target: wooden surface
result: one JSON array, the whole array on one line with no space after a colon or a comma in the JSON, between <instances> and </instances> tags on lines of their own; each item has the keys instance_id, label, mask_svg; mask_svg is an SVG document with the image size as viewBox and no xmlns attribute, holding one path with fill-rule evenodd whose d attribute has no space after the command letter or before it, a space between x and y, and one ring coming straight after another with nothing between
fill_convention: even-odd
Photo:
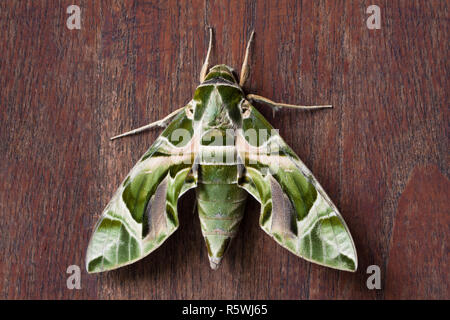
<instances>
[{"instance_id":1,"label":"wooden surface","mask_svg":"<svg viewBox=\"0 0 450 320\"><path fill-rule=\"evenodd\" d=\"M450 298L449 282L449 126L448 1L232 1L120 1L8 1L0 1L0 204L0 298L205 299L317 299ZM342 213L354 237L359 256L359 269L355 274L337 271L308 263L280 247L258 227L259 205L250 200L240 231L218 272L210 269L197 215L193 213L193 193L189 193L179 202L180 228L163 246L142 261L106 274L88 275L84 269L85 252L95 221L123 178L160 132L156 130L110 143L109 136L157 120L189 101L196 86L207 45L207 24L215 28L213 63L226 63L239 71L247 38L254 27L256 34L251 73L247 91L287 103L334 104L334 109L314 112L281 111L273 118L268 106L257 106L314 173ZM373 3L381 6L382 30L368 30L366 8ZM71 3L81 6L81 30L66 29L67 8ZM66 284L68 265L82 266L81 290L68 290ZM380 266L382 290L369 290L366 285L368 265Z\"/></svg>"}]
</instances>

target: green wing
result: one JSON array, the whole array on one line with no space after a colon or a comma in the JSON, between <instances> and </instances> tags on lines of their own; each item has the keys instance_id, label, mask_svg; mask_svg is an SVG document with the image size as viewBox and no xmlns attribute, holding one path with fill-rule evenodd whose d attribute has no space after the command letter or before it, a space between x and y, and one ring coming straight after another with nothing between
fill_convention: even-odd
<instances>
[{"instance_id":1,"label":"green wing","mask_svg":"<svg viewBox=\"0 0 450 320\"><path fill-rule=\"evenodd\" d=\"M134 262L144 257L160 246L178 227L177 200L184 192L196 185L194 178L190 173L193 155L192 121L188 118L183 110L172 122L137 163L128 175L104 210L102 215L96 226L87 250L86 268L89 273L111 270ZM184 135L184 139L178 138Z\"/></svg>"},{"instance_id":2,"label":"green wing","mask_svg":"<svg viewBox=\"0 0 450 320\"><path fill-rule=\"evenodd\" d=\"M310 171L283 140L262 115L251 106L249 116L243 120L243 131L238 134L237 141L240 154L245 163L246 170L245 179L242 179L241 186L256 198L261 204L260 224L263 230L271 236L282 246L299 256L309 261L322 265L346 271L357 271L357 253L350 233L341 215ZM260 141L252 139L255 129ZM267 132L267 139L260 139Z\"/></svg>"}]
</instances>

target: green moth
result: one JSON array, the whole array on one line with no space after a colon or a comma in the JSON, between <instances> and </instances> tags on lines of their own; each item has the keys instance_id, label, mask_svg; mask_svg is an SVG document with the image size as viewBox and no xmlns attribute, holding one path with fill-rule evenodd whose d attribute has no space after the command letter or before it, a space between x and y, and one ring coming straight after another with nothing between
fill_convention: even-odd
<instances>
[{"instance_id":1,"label":"green moth","mask_svg":"<svg viewBox=\"0 0 450 320\"><path fill-rule=\"evenodd\" d=\"M150 148L141 158L122 183L105 209L95 228L87 250L86 267L89 273L111 270L133 263L143 258L157 248L178 228L177 201L188 189L196 188L196 201L202 232L206 243L211 269L217 269L231 240L235 236L244 213L246 200L249 194L261 204L260 227L282 246L296 255L314 263L342 270L353 271L357 270L357 256L355 246L349 231L338 210L309 170L269 123L252 105L253 101L265 103L275 108L289 107L303 109L318 109L332 106L300 106L276 103L264 97L244 93L243 86L248 77L249 69L248 59L253 32L248 43L238 82L231 68L225 65L217 65L209 69L209 60L212 43L211 28L208 52L200 74L200 82L191 101L184 107L177 110L163 119L113 138L136 133L155 126L167 127Z\"/></svg>"}]
</instances>

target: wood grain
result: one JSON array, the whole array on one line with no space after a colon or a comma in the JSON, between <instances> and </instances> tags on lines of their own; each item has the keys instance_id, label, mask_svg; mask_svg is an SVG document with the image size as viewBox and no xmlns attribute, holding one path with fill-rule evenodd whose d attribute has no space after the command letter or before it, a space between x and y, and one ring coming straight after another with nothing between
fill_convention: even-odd
<instances>
[{"instance_id":1,"label":"wood grain","mask_svg":"<svg viewBox=\"0 0 450 320\"><path fill-rule=\"evenodd\" d=\"M105 1L8 1L0 1L0 164L0 297L7 299L340 299L449 298L448 264L449 202L448 198L449 78L448 49L449 27L448 1L377 1L382 13L382 30L368 30L366 24L368 1L137 1L127 0ZM196 86L207 46L207 25L215 30L214 63L225 63L239 70L249 32L255 28L256 36L247 91L287 103L334 104L333 110L313 112L279 111L274 119L268 107L257 106L310 168L341 211L353 235L359 253L359 269L354 275L310 264L278 246L258 226L259 204L250 200L240 231L218 272L210 270L197 215L193 213L193 193L187 194L179 203L181 227L162 247L140 262L107 274L89 275L84 271L84 253L95 221L122 179L159 134L156 130L110 143L109 136L157 120L189 101ZM82 9L82 30L66 29L67 6L77 3ZM66 289L67 266L82 265L82 290ZM373 263L381 267L382 290L368 290L366 268Z\"/></svg>"}]
</instances>

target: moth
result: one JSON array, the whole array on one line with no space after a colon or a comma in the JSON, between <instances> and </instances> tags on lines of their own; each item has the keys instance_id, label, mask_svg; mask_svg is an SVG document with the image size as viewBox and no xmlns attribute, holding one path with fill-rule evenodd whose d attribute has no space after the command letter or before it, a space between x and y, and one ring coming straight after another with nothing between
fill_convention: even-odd
<instances>
[{"instance_id":1,"label":"moth","mask_svg":"<svg viewBox=\"0 0 450 320\"><path fill-rule=\"evenodd\" d=\"M285 107L309 110L332 107L328 106L303 106L277 103L258 95L245 93L243 87L249 75L249 53L254 31L248 41L239 81L230 67L225 65L217 65L209 69L209 65L212 42L212 29L209 29L209 44L207 54L200 73L200 85L196 88L192 100L185 106L173 112L163 119L112 138L116 138L140 132L156 126L167 127L126 177L104 210L95 228L87 249L86 268L91 273L111 270L136 262L157 249L179 226L177 207L178 200L187 190L195 188L197 208L203 236L205 240L211 268L217 269L239 226L244 214L246 201L249 195L253 197L260 203L261 209L259 223L262 229L279 244L301 258L324 266L347 271L357 271L357 255L353 239L340 213L307 167L251 103L258 102L267 104L276 109Z\"/></svg>"}]
</instances>

